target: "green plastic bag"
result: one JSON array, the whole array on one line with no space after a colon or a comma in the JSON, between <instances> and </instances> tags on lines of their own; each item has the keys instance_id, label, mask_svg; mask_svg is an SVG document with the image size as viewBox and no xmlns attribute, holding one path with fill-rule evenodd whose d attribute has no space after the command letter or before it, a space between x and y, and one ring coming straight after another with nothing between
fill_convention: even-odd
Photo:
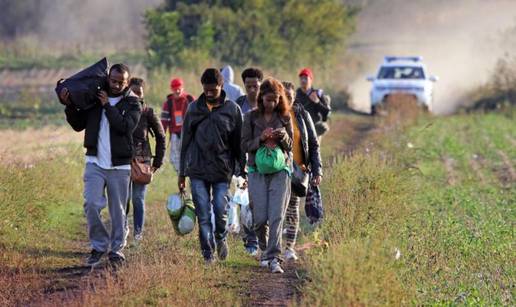
<instances>
[{"instance_id":1,"label":"green plastic bag","mask_svg":"<svg viewBox=\"0 0 516 307\"><path fill-rule=\"evenodd\" d=\"M168 197L167 204L167 211L169 215L170 218L177 221L181 216L183 212L184 207L184 203L182 198L180 194L173 194Z\"/></svg>"},{"instance_id":2,"label":"green plastic bag","mask_svg":"<svg viewBox=\"0 0 516 307\"><path fill-rule=\"evenodd\" d=\"M174 194L169 196L166 208L176 234L181 235L185 235L189 233L194 230L196 217L195 208L192 200L190 196L179 194Z\"/></svg>"},{"instance_id":3,"label":"green plastic bag","mask_svg":"<svg viewBox=\"0 0 516 307\"><path fill-rule=\"evenodd\" d=\"M185 206L181 217L178 222L177 229L180 235L185 235L193 231L195 226L196 218L195 209L193 203L190 199L185 199Z\"/></svg>"},{"instance_id":4,"label":"green plastic bag","mask_svg":"<svg viewBox=\"0 0 516 307\"><path fill-rule=\"evenodd\" d=\"M285 156L283 152L279 146L271 148L263 146L258 149L255 158L255 162L258 172L262 174L273 174L281 171L286 168L286 163Z\"/></svg>"}]
</instances>

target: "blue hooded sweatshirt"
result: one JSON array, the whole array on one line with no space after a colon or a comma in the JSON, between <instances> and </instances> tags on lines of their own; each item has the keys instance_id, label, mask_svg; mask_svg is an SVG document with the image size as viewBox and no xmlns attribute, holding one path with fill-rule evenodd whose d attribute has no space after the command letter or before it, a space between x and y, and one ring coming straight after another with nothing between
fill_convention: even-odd
<instances>
[{"instance_id":1,"label":"blue hooded sweatshirt","mask_svg":"<svg viewBox=\"0 0 516 307\"><path fill-rule=\"evenodd\" d=\"M231 66L227 65L221 69L221 74L223 75L224 79L224 84L223 88L226 93L227 100L228 99L232 101L235 102L240 96L245 95L241 87L233 83L234 79L234 72Z\"/></svg>"}]
</instances>

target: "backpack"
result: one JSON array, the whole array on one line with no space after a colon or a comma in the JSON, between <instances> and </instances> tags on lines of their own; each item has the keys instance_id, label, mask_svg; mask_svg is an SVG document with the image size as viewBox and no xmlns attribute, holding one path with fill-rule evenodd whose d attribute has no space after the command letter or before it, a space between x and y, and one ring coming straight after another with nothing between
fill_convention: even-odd
<instances>
[{"instance_id":1,"label":"backpack","mask_svg":"<svg viewBox=\"0 0 516 307\"><path fill-rule=\"evenodd\" d=\"M170 116L172 116L172 108L173 104L172 99L170 94L168 97L167 95L167 106ZM195 100L193 96L188 94L187 93L186 97L189 104Z\"/></svg>"},{"instance_id":2,"label":"backpack","mask_svg":"<svg viewBox=\"0 0 516 307\"><path fill-rule=\"evenodd\" d=\"M321 89L315 89L315 88L306 95L309 96L314 90L317 94L317 96L321 101L322 103L328 106L330 110L331 110L331 98L329 95L325 94L323 90ZM327 122L329 117L331 113L331 111L324 115L323 114L322 120L323 122ZM327 131L323 127L324 132L323 133ZM315 121L314 124L316 124Z\"/></svg>"}]
</instances>

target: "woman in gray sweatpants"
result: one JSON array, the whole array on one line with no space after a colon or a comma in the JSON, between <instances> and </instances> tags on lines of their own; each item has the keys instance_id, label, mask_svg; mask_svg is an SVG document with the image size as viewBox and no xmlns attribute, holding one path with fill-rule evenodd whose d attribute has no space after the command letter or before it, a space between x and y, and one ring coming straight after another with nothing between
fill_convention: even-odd
<instances>
[{"instance_id":1,"label":"woman in gray sweatpants","mask_svg":"<svg viewBox=\"0 0 516 307\"><path fill-rule=\"evenodd\" d=\"M275 273L283 273L281 266L281 246L283 222L286 208L289 200L291 183L290 176L292 161L291 155L293 130L290 115L290 106L281 83L274 79L267 79L261 84L258 99L258 108L246 114L242 131L242 146L244 151L248 153L248 166L249 194L251 199L255 230L257 234L262 252L261 259L261 266L267 266ZM258 171L255 161L256 152L263 146L274 148L279 146L285 157L285 168L271 174L263 174Z\"/></svg>"}]
</instances>

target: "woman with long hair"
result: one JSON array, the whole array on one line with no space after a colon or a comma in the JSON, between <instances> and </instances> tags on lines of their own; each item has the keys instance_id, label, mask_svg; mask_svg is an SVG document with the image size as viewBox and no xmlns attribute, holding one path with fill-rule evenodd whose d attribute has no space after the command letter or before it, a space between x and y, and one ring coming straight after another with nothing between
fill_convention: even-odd
<instances>
[{"instance_id":1,"label":"woman with long hair","mask_svg":"<svg viewBox=\"0 0 516 307\"><path fill-rule=\"evenodd\" d=\"M292 149L292 142L293 132L289 101L286 97L283 85L277 80L270 78L261 83L258 99L258 108L245 115L242 133L242 148L248 155L248 169L249 193L253 209L254 227L259 239L259 244L262 251L260 263L261 267L269 267L272 273L284 273L281 264L281 248L283 223L286 207L289 201L291 185Z\"/></svg>"}]
</instances>

